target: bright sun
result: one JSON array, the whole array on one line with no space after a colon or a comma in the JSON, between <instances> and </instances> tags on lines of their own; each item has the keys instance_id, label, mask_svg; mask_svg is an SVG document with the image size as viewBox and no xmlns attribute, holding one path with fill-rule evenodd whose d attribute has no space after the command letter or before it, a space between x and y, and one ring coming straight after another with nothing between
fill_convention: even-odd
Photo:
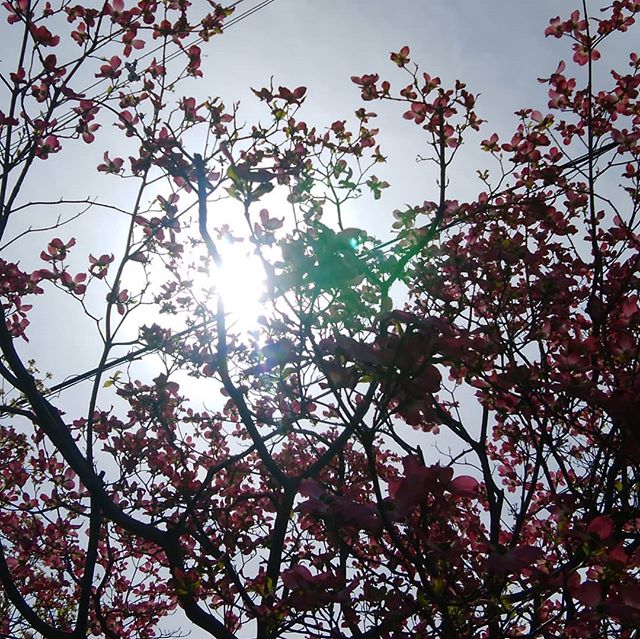
<instances>
[{"instance_id":1,"label":"bright sun","mask_svg":"<svg viewBox=\"0 0 640 639\"><path fill-rule=\"evenodd\" d=\"M215 287L221 296L231 324L244 331L255 328L258 316L264 313L262 299L265 289L265 274L261 261L246 243L234 243L227 241L223 241L217 246L222 259L222 269L214 268Z\"/></svg>"}]
</instances>

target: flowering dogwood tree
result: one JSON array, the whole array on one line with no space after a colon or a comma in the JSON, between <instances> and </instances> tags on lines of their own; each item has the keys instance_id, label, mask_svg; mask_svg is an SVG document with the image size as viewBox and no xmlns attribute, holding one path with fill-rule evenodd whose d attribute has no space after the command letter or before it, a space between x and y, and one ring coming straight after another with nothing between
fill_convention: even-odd
<instances>
[{"instance_id":1,"label":"flowering dogwood tree","mask_svg":"<svg viewBox=\"0 0 640 639\"><path fill-rule=\"evenodd\" d=\"M16 261L0 258L2 414L0 433L0 636L56 639L154 637L161 619L180 607L195 629L218 639L295 637L372 639L490 637L636 637L640 619L639 273L640 263L640 59L635 52L605 79L607 41L633 30L640 2L622 0L552 19L545 35L566 40L573 59L542 80L549 95L548 112L522 109L518 128L508 140L489 133L481 145L497 168L478 172L485 186L474 201L458 202L447 183L464 139L482 126L474 94L460 81L450 88L414 65L408 46L392 54L402 89L372 73L352 78L366 103L355 119L317 128L300 119L306 89L269 86L255 91L270 120L247 128L218 100L184 96L183 81L201 76L200 46L221 31L230 11L210 2L201 16L186 0L107 2L102 7L6 0L8 30L19 35L13 69L2 71L0 223L3 247L42 240L36 253ZM97 143L106 147L96 171L136 187L127 211L107 202L86 201L87 214L100 207L129 220L118 253L91 254L73 233L75 218L53 219L47 230L20 229L20 215L35 203L24 198L42 163L64 162L66 152ZM390 240L347 224L349 200L365 191L377 199L388 184L374 175L382 157L370 104L392 101L425 141L438 172L438 199L392 212ZM77 379L51 385L29 358L30 319L53 310L62 297L95 325L100 354ZM264 304L254 330L240 331L221 294L222 242L250 246L265 273ZM224 198L234 201L247 225L235 228L216 211ZM86 404L62 404L65 388L84 379ZM282 195L290 215L271 213L265 202ZM189 397L196 383L213 398L205 406ZM144 358L156 372L145 377L132 362ZM204 273L211 287L199 290Z\"/></svg>"}]
</instances>

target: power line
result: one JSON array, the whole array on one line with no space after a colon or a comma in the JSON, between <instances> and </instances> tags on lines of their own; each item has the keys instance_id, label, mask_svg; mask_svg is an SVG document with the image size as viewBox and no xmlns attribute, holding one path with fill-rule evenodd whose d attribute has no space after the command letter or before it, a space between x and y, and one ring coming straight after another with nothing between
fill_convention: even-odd
<instances>
[{"instance_id":1,"label":"power line","mask_svg":"<svg viewBox=\"0 0 640 639\"><path fill-rule=\"evenodd\" d=\"M125 363L134 361L145 355L158 351L162 347L148 345L125 355L108 361L102 366L94 368L74 376L47 389L42 395L48 396L67 389L91 378L98 374L103 373ZM263 0L256 5L227 22L224 26L224 30L234 26L276 1L274 0ZM206 327L207 321L186 329L172 336L172 339L183 337L200 328ZM139 59L143 59L152 55L162 49L162 44L144 53ZM103 83L106 79L102 78L82 91L87 92ZM203 37L199 37L185 46L188 47L204 42ZM177 51L166 58L170 61L181 54ZM246 0L238 0L228 8L235 8ZM74 119L73 112L70 111L61 117Z\"/></svg>"},{"instance_id":2,"label":"power line","mask_svg":"<svg viewBox=\"0 0 640 639\"><path fill-rule=\"evenodd\" d=\"M261 2L223 24L223 31L237 25L241 22L276 1L274 0L261 0ZM135 66L139 60L143 60L156 53L162 50L164 45L160 44L154 48L143 53L130 64ZM68 112L60 116L59 121L63 126L73 121L76 116L71 108ZM82 90L80 94L84 94L99 86L108 80L108 78L101 78ZM204 37L198 36L197 38L183 46L185 49L205 42ZM181 55L182 51L175 51L166 58L167 61L171 61ZM234 8L246 1L244 0L238 0L227 8ZM14 131L19 132L25 126L24 125L14 128ZM15 149L21 142L17 141L12 145Z\"/></svg>"},{"instance_id":3,"label":"power line","mask_svg":"<svg viewBox=\"0 0 640 639\"><path fill-rule=\"evenodd\" d=\"M228 29L236 25L275 1L276 0L262 0L259 4L234 17L227 22L223 24L223 31ZM145 52L136 60L142 60L156 53L162 49L164 45L160 44L153 49ZM199 37L186 45L186 48L206 42L203 37ZM168 62L179 56L181 52L176 51L167 57ZM228 8L234 8L246 0L239 0ZM103 78L89 87L92 88L105 81L107 79Z\"/></svg>"},{"instance_id":4,"label":"power line","mask_svg":"<svg viewBox=\"0 0 640 639\"><path fill-rule=\"evenodd\" d=\"M48 388L41 393L43 397L48 397L88 380L99 374L106 372L122 364L129 363L140 359L144 355L151 354L160 350L166 344L160 344L156 345L147 345L124 355L120 357L109 360L105 364L76 375L69 378ZM186 336L195 331L208 326L210 322L206 321L201 323L187 328L171 336L169 340L175 340ZM20 406L28 404L28 400L24 399L16 402L13 406ZM2 407L0 409L0 416L3 412Z\"/></svg>"}]
</instances>

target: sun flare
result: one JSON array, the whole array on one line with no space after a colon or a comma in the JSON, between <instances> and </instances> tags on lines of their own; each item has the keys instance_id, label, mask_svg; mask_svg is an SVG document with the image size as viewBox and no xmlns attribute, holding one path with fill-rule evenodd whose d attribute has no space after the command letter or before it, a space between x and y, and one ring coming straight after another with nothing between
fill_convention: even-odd
<instances>
[{"instance_id":1,"label":"sun flare","mask_svg":"<svg viewBox=\"0 0 640 639\"><path fill-rule=\"evenodd\" d=\"M222 263L222 267L213 269L214 286L222 298L226 312L230 319L231 324L244 331L254 329L258 318L264 311L262 299L265 291L265 273L261 261L245 243L222 242L219 247Z\"/></svg>"}]
</instances>

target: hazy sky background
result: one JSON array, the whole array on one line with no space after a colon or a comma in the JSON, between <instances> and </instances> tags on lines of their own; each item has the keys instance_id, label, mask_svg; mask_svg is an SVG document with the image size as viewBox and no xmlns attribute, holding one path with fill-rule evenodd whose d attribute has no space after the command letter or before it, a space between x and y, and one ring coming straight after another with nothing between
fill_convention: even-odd
<instances>
[{"instance_id":1,"label":"hazy sky background","mask_svg":"<svg viewBox=\"0 0 640 639\"><path fill-rule=\"evenodd\" d=\"M407 83L403 73L389 60L389 53L409 44L412 58L424 71L441 77L445 86L460 78L472 92L481 93L477 108L478 115L489 121L476 137L470 136L452 168L449 198L462 200L474 197L482 187L474 172L491 160L479 150L479 141L495 130L510 134L516 121L513 111L526 105L544 109L547 91L535 79L552 73L560 56L567 57L567 45L542 35L550 17L574 7L571 3L546 0L432 0L392 2L388 0L274 0L271 4L229 28L225 34L202 46L204 79L182 89L197 97L220 96L229 105L240 100L240 116L249 123L268 115L249 89L267 86L272 76L275 86L308 86L308 99L299 117L322 130L337 119L347 119L364 103L349 76L377 72L398 88ZM416 164L416 157L427 150L417 126L402 119L402 106L370 102L364 106L378 113L379 141L389 162L376 168L376 174L392 184L378 203L367 196L352 204L348 225L364 227L381 237L389 231L393 209L437 198L437 185L427 163ZM101 197L125 208L131 207L132 184L93 171L105 149L123 157L121 132L111 140L103 127L94 145L75 144L72 151L37 164L37 172L25 188L25 198ZM41 369L56 372L54 381L93 367L86 357L99 346L90 327L85 332L72 322L52 322L50 308L45 313L33 312L30 349L40 356ZM127 219L96 210L76 224L60 230L61 237L80 236L74 254L85 269L87 253L119 252ZM4 254L13 259L20 258L25 269L43 267L37 256L46 243L43 235L32 244L32 238L15 244ZM50 223L53 211L42 209L13 219L13 234L27 226ZM0 44L1 64L10 66L16 52L10 26L3 20L0 29L7 33ZM78 311L72 300L63 300L57 314L66 317ZM260 4L259 0L245 0L237 8L236 16ZM73 207L65 207L56 211L68 215Z\"/></svg>"},{"instance_id":2,"label":"hazy sky background","mask_svg":"<svg viewBox=\"0 0 640 639\"><path fill-rule=\"evenodd\" d=\"M512 112L524 106L545 107L546 89L535 80L554 72L561 49L556 41L545 40L543 33L549 19L569 4L564 2L511 0L438 0L406 1L372 0L277 0L262 11L235 26L208 48L205 61L206 91L222 96L226 102L242 100L241 111L249 122L265 113L248 88L265 86L273 74L275 86L308 86L308 96L301 118L322 128L337 119L349 118L361 104L358 88L350 81L350 76L376 72L398 87L405 86L405 76L389 61L389 53L409 44L412 59L431 75L440 75L445 85L461 78L472 91L482 93L477 107L480 117L489 120L477 142L496 130L510 133L516 120ZM376 168L376 173L392 184L378 203L366 196L352 204L350 225L387 232L392 222L390 214L395 208L436 198L437 187L425 163L416 164L416 156L426 151L417 126L402 119L402 107L374 102L365 105L379 114L380 142L388 164ZM460 153L449 197L472 198L481 188L475 172L479 162L487 163L487 158L471 141ZM245 628L242 636L252 637L252 628ZM165 625L169 627L180 619L179 614ZM193 631L194 639L203 639L201 632Z\"/></svg>"},{"instance_id":3,"label":"hazy sky background","mask_svg":"<svg viewBox=\"0 0 640 639\"><path fill-rule=\"evenodd\" d=\"M389 53L409 44L412 58L427 73L440 76L445 86L459 79L466 82L470 91L482 93L477 106L478 115L489 121L475 139L470 137L453 168L450 197L462 200L474 197L482 187L474 171L490 161L479 149L479 141L496 131L509 138L517 120L512 112L524 106L546 110L546 87L537 82L538 77L548 77L556 68L558 60L572 58L568 42L543 37L549 18L570 13L577 3L560 0L277 0L203 46L205 79L194 84L194 94L221 96L226 103L241 101L241 113L249 124L266 113L249 89L267 86L272 75L276 86L308 86L308 97L301 118L319 128L328 127L334 120L349 118L362 104L357 87L350 80L350 76L377 72L398 88L406 84L403 74L389 60ZM426 165L415 163L416 156L426 151L417 126L402 119L402 107L368 102L366 107L379 113L380 143L389 163L376 168L377 175L393 185L376 204L368 196L353 204L349 226L361 226L383 234L390 228L392 209L437 198L437 187ZM63 300L54 315L50 310L34 313L29 352L39 355L42 370L54 372L53 382L94 367L99 346L89 325L80 326L66 319L79 311L75 305ZM109 194L121 207L131 206L130 194L121 182L79 169L97 165L108 144L104 135L94 144L60 163L55 158L39 165L40 177L30 183L25 197L55 199L62 193L79 197ZM89 250L95 254L117 251L126 220L97 212L79 225L89 242L76 249L85 261ZM39 269L37 254L46 244L45 235L38 240L38 252L29 241L17 243L2 256ZM4 68L15 56L10 37L0 39L0 56ZM78 387L66 401L85 407L87 387ZM12 232L46 218L36 216L17 220ZM238 14L258 4L258 0L246 0L238 6ZM2 16L0 35L9 35L10 27ZM189 626L173 618L165 627ZM58 234L66 238L72 234L71 226ZM114 141L112 157L119 154Z\"/></svg>"}]
</instances>

